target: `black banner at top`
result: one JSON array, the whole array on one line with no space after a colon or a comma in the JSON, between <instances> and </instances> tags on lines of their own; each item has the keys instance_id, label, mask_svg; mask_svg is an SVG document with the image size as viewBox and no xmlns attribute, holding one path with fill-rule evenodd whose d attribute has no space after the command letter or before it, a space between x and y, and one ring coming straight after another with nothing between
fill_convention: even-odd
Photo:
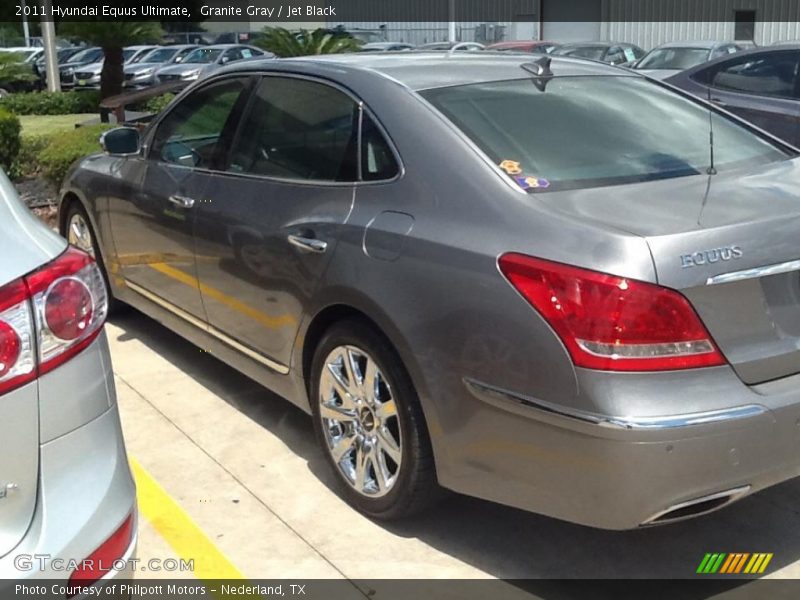
<instances>
[{"instance_id":1,"label":"black banner at top","mask_svg":"<svg viewBox=\"0 0 800 600\"><path fill-rule=\"evenodd\" d=\"M800 0L422 0L50 0L1 0L0 21L20 21L24 16L33 21L45 20L66 21L109 20L211 22L254 22L268 24L363 22L382 24L401 22L482 22L490 23L559 21L568 22L732 22L744 19L759 22L780 22L795 23L800 21Z\"/></svg>"}]
</instances>

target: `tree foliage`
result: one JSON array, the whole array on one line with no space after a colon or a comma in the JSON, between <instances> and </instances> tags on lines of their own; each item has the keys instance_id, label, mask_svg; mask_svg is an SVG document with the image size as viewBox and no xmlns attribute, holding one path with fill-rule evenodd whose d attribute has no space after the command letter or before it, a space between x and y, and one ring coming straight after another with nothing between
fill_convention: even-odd
<instances>
[{"instance_id":1,"label":"tree foliage","mask_svg":"<svg viewBox=\"0 0 800 600\"><path fill-rule=\"evenodd\" d=\"M8 52L0 52L0 85L4 82L30 82L35 81L37 77L30 64L22 62L22 57L16 53Z\"/></svg>"},{"instance_id":2,"label":"tree foliage","mask_svg":"<svg viewBox=\"0 0 800 600\"><path fill-rule=\"evenodd\" d=\"M254 43L258 46L273 53L279 57L289 57L340 53L356 51L362 43L356 39L336 35L323 29L318 29L313 31L305 30L293 32L283 28L268 27L264 29L262 37Z\"/></svg>"},{"instance_id":3,"label":"tree foliage","mask_svg":"<svg viewBox=\"0 0 800 600\"><path fill-rule=\"evenodd\" d=\"M132 45L159 42L163 35L163 30L158 22L139 22L119 20L115 21L105 21L67 22L60 27L59 33L64 36L77 38L86 42L91 45L102 47L104 54L104 62L101 77L101 99L122 93L124 79L122 49L127 46Z\"/></svg>"}]
</instances>

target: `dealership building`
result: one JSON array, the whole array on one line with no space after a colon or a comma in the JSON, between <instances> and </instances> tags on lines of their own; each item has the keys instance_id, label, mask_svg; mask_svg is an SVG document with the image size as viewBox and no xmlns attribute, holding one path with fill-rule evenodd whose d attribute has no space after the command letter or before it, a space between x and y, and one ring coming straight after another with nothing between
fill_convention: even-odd
<instances>
[{"instance_id":1,"label":"dealership building","mask_svg":"<svg viewBox=\"0 0 800 600\"><path fill-rule=\"evenodd\" d=\"M634 43L647 49L668 41L693 40L735 40L762 46L781 41L800 40L800 2L796 0L491 0L492 10L505 15L505 20L495 21L465 20L459 17L459 11L470 11L470 0L394 0L402 2L408 21L380 22L380 4L372 0L349 0L348 5L358 6L357 13L365 18L360 21L338 21L330 18L326 24L331 27L341 25L350 30L363 30L388 41L401 41L418 44L449 39L448 21L430 21L425 17L431 14L431 5L440 2L450 9L456 22L457 40L486 42L519 39L544 39L556 41L609 40Z\"/></svg>"}]
</instances>

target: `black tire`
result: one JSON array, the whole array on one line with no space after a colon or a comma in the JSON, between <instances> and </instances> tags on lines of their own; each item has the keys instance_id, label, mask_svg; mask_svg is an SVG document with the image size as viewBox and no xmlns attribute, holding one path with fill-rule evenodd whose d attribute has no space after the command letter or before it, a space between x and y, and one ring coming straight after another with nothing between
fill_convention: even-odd
<instances>
[{"instance_id":1,"label":"black tire","mask_svg":"<svg viewBox=\"0 0 800 600\"><path fill-rule=\"evenodd\" d=\"M127 305L116 299L113 295L104 261L98 245L97 237L87 213L84 207L79 201L74 200L69 203L66 212L62 234L65 238L69 239L69 235L68 228L74 216L78 215L83 219L87 226L91 235L91 243L94 253L95 260L102 274L106 287L108 295L108 315L117 313L124 309Z\"/></svg>"},{"instance_id":2,"label":"black tire","mask_svg":"<svg viewBox=\"0 0 800 600\"><path fill-rule=\"evenodd\" d=\"M357 319L347 319L332 325L323 336L316 348L311 367L309 390L316 435L326 460L333 472L345 499L360 512L377 519L392 520L408 517L428 508L442 497L442 491L437 482L433 454L424 417L417 394L399 357L388 341L367 322ZM397 407L397 421L402 432L401 459L393 486L382 497L371 497L355 489L331 456L320 411L320 384L326 358L339 346L354 346L369 354L391 387L391 395Z\"/></svg>"}]
</instances>

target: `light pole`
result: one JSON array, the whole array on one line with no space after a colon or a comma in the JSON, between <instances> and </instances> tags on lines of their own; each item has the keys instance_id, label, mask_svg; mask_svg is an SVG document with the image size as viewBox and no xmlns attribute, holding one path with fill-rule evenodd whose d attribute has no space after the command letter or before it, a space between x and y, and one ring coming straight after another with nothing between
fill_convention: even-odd
<instances>
[{"instance_id":1,"label":"light pole","mask_svg":"<svg viewBox=\"0 0 800 600\"><path fill-rule=\"evenodd\" d=\"M448 0L448 16L449 20L448 29L448 41L452 43L457 41L456 38L456 32L455 9L455 0Z\"/></svg>"},{"instance_id":2,"label":"light pole","mask_svg":"<svg viewBox=\"0 0 800 600\"><path fill-rule=\"evenodd\" d=\"M28 19L26 12L26 0L21 0L22 17L22 21L25 44L26 48L30 46L30 33Z\"/></svg>"},{"instance_id":3,"label":"light pole","mask_svg":"<svg viewBox=\"0 0 800 600\"><path fill-rule=\"evenodd\" d=\"M55 31L54 22L52 18L52 0L43 0L44 14L41 23L45 60L47 89L51 92L56 92L60 91L60 81L58 69L58 62L55 41Z\"/></svg>"}]
</instances>

